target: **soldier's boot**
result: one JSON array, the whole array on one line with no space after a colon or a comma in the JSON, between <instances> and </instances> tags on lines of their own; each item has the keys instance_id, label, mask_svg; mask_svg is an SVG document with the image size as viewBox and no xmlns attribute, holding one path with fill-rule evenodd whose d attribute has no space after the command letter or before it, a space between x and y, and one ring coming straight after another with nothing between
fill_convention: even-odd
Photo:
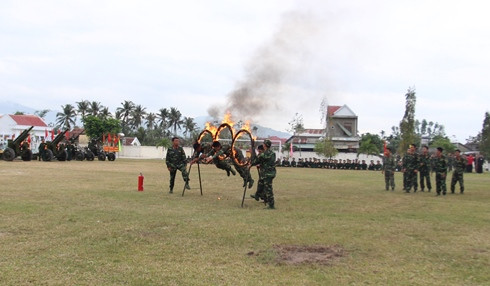
<instances>
[{"instance_id":1,"label":"soldier's boot","mask_svg":"<svg viewBox=\"0 0 490 286\"><path fill-rule=\"evenodd\" d=\"M387 191L389 190L389 186L387 184L385 187L386 192Z\"/></svg>"},{"instance_id":2,"label":"soldier's boot","mask_svg":"<svg viewBox=\"0 0 490 286\"><path fill-rule=\"evenodd\" d=\"M191 188L188 182L185 184L185 189L190 190Z\"/></svg>"},{"instance_id":3,"label":"soldier's boot","mask_svg":"<svg viewBox=\"0 0 490 286\"><path fill-rule=\"evenodd\" d=\"M463 194L464 192L464 188L463 186L460 190L460 194Z\"/></svg>"},{"instance_id":4,"label":"soldier's boot","mask_svg":"<svg viewBox=\"0 0 490 286\"><path fill-rule=\"evenodd\" d=\"M274 199L269 199L268 201L268 205L267 209L275 209Z\"/></svg>"},{"instance_id":5,"label":"soldier's boot","mask_svg":"<svg viewBox=\"0 0 490 286\"><path fill-rule=\"evenodd\" d=\"M254 180L250 178L249 177L248 186L249 189L252 188L253 184L254 184Z\"/></svg>"},{"instance_id":6,"label":"soldier's boot","mask_svg":"<svg viewBox=\"0 0 490 286\"><path fill-rule=\"evenodd\" d=\"M454 194L455 192L455 187L453 186L451 186L451 193Z\"/></svg>"},{"instance_id":7,"label":"soldier's boot","mask_svg":"<svg viewBox=\"0 0 490 286\"><path fill-rule=\"evenodd\" d=\"M169 193L172 194L173 192L173 188L171 186L169 189Z\"/></svg>"},{"instance_id":8,"label":"soldier's boot","mask_svg":"<svg viewBox=\"0 0 490 286\"><path fill-rule=\"evenodd\" d=\"M228 178L230 175L230 170L226 170Z\"/></svg>"},{"instance_id":9,"label":"soldier's boot","mask_svg":"<svg viewBox=\"0 0 490 286\"><path fill-rule=\"evenodd\" d=\"M245 188L247 185L247 180L245 179L243 179L243 187Z\"/></svg>"},{"instance_id":10,"label":"soldier's boot","mask_svg":"<svg viewBox=\"0 0 490 286\"><path fill-rule=\"evenodd\" d=\"M421 188L421 192L424 192L424 188Z\"/></svg>"},{"instance_id":11,"label":"soldier's boot","mask_svg":"<svg viewBox=\"0 0 490 286\"><path fill-rule=\"evenodd\" d=\"M231 169L230 167L230 171L235 177L236 173L232 168Z\"/></svg>"},{"instance_id":12,"label":"soldier's boot","mask_svg":"<svg viewBox=\"0 0 490 286\"><path fill-rule=\"evenodd\" d=\"M431 189L429 187L428 192L431 192Z\"/></svg>"},{"instance_id":13,"label":"soldier's boot","mask_svg":"<svg viewBox=\"0 0 490 286\"><path fill-rule=\"evenodd\" d=\"M251 194L250 197L256 199L254 200L259 201L260 197L258 194Z\"/></svg>"}]
</instances>

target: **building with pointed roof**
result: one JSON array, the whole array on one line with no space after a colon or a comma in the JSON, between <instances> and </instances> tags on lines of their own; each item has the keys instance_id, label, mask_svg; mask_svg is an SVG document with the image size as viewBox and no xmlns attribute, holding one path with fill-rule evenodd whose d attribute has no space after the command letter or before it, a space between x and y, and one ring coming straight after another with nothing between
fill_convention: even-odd
<instances>
[{"instance_id":1,"label":"building with pointed roof","mask_svg":"<svg viewBox=\"0 0 490 286\"><path fill-rule=\"evenodd\" d=\"M45 134L49 128L48 126L42 118L36 115L14 115L7 114L0 116L0 145L5 146L8 139L14 138L24 131L34 125L33 129L29 132L32 142L36 143L42 141L40 140L45 138Z\"/></svg>"},{"instance_id":2,"label":"building with pointed roof","mask_svg":"<svg viewBox=\"0 0 490 286\"><path fill-rule=\"evenodd\" d=\"M309 151L313 151L316 143L326 137L329 137L332 141L336 149L342 152L356 152L359 147L360 138L358 135L358 116L346 105L341 106L328 106L326 113L326 129L305 129L289 138L286 143L292 142L294 150Z\"/></svg>"}]
</instances>

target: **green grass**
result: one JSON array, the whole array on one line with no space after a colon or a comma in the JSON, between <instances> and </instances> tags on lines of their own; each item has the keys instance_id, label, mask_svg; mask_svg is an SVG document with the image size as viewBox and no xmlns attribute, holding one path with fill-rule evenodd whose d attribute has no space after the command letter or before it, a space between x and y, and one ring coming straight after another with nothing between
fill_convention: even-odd
<instances>
[{"instance_id":1,"label":"green grass","mask_svg":"<svg viewBox=\"0 0 490 286\"><path fill-rule=\"evenodd\" d=\"M191 190L181 197L183 182L179 172L174 195L168 194L168 173L162 161L152 160L117 160L113 162L0 162L0 285L122 285L400 285L490 285L490 174L465 174L466 190L464 196L459 194L436 197L431 193L404 194L400 191L401 175L396 173L396 192L384 192L384 179L380 172L281 168L274 183L277 210L265 210L263 205L247 197L244 208L240 207L243 191L240 177L226 177L226 173L211 166L201 166L204 195L200 197L196 166L191 173ZM341 245L347 254L329 265L289 265L278 262L273 245ZM145 174L145 192L136 192L139 172Z\"/></svg>"}]
</instances>

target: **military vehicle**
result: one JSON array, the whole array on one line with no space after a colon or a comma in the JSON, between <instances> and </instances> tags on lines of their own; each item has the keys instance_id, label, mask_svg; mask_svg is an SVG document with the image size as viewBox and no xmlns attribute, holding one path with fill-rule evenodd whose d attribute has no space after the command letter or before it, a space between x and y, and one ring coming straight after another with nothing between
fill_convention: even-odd
<instances>
[{"instance_id":1,"label":"military vehicle","mask_svg":"<svg viewBox=\"0 0 490 286\"><path fill-rule=\"evenodd\" d=\"M25 143L25 141L29 135L29 132L33 129L34 125L29 128L24 130L17 138L8 140L7 146L3 152L2 156L5 161L13 161L17 156L21 156L23 161L30 161L32 158L32 152L30 149L29 143Z\"/></svg>"},{"instance_id":2,"label":"military vehicle","mask_svg":"<svg viewBox=\"0 0 490 286\"><path fill-rule=\"evenodd\" d=\"M65 144L60 142L64 139L65 133L69 130L66 130L60 133L51 141L46 142L46 148L43 153L41 159L44 161L50 161L54 158L55 158L59 161L66 161L68 157L68 152L67 152Z\"/></svg>"}]
</instances>

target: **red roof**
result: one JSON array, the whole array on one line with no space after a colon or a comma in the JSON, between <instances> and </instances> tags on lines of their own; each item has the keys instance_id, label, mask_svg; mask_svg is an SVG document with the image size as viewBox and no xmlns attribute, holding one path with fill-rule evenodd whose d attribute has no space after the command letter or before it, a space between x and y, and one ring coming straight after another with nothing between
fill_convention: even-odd
<instances>
[{"instance_id":1,"label":"red roof","mask_svg":"<svg viewBox=\"0 0 490 286\"><path fill-rule=\"evenodd\" d=\"M43 119L36 115L8 115L19 125L31 126L44 127L48 127L46 123L45 123Z\"/></svg>"},{"instance_id":2,"label":"red roof","mask_svg":"<svg viewBox=\"0 0 490 286\"><path fill-rule=\"evenodd\" d=\"M342 107L343 106L328 106L327 108L327 112L328 116L332 116L336 111Z\"/></svg>"}]
</instances>

